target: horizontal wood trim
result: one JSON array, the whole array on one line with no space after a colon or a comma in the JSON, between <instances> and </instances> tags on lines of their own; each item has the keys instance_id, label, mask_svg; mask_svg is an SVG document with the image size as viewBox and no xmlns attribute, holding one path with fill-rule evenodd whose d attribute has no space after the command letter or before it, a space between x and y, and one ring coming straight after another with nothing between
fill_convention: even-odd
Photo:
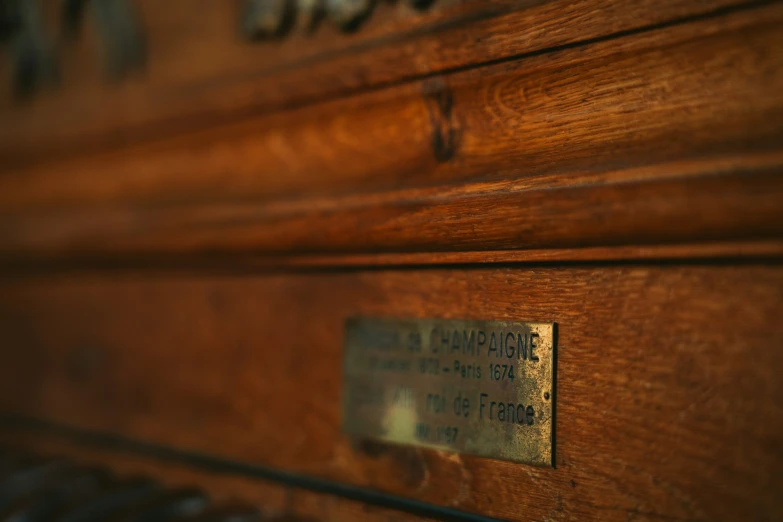
<instances>
[{"instance_id":1,"label":"horizontal wood trim","mask_svg":"<svg viewBox=\"0 0 783 522\"><path fill-rule=\"evenodd\" d=\"M9 349L0 352L0 407L5 411L383 491L504 519L527 520L559 516L585 520L724 520L777 519L783 516L780 500L783 433L783 388L778 377L783 364L783 327L780 323L783 269L777 266L671 266L405 270L242 277L140 277L92 276L3 283L0 293L0 333ZM402 447L354 444L340 433L342 330L345 319L355 315L546 321L558 323L556 469L547 469Z\"/></svg>"},{"instance_id":2,"label":"horizontal wood trim","mask_svg":"<svg viewBox=\"0 0 783 522\"><path fill-rule=\"evenodd\" d=\"M313 34L296 33L278 42L244 43L236 34L236 3L217 0L200 3L196 10L188 0L138 0L150 52L146 71L122 85L107 85L94 33L85 35L79 43L71 42L61 50L63 81L59 90L39 96L33 103L13 105L7 82L0 85L0 103L4 116L0 126L0 163L6 168L161 136L238 117L308 103L324 98L344 96L366 89L399 82L475 64L491 62L668 23L681 23L756 3L725 0L590 0L585 2L525 0L440 0L425 14L407 7L407 2L379 3L376 13L357 34L343 35L325 23ZM10 78L10 63L5 59L0 68ZM52 23L55 36L60 24Z\"/></svg>"},{"instance_id":3,"label":"horizontal wood trim","mask_svg":"<svg viewBox=\"0 0 783 522\"><path fill-rule=\"evenodd\" d=\"M0 211L120 204L158 205L208 202L265 202L271 199L324 197L339 194L557 175L562 177L724 155L739 155L777 149L783 138L783 55L775 51L782 46L783 3L769 6L490 66L267 116L151 144L134 145L117 152L9 172L0 176Z\"/></svg>"},{"instance_id":4,"label":"horizontal wood trim","mask_svg":"<svg viewBox=\"0 0 783 522\"><path fill-rule=\"evenodd\" d=\"M655 246L710 242L779 241L783 235L783 177L776 155L741 168L735 162L701 164L714 172L697 176L685 169L681 175L661 167L667 174L643 179L608 175L589 183L541 185L526 189L480 184L438 191L391 193L326 200L320 204L269 205L245 204L126 208L95 208L8 215L0 224L0 248L6 265L34 260L84 262L116 259L126 264L179 263L185 266L200 258L206 263L236 262L236 254L246 255L250 267L261 256L315 256L311 264L330 264L327 257L347 259L378 253L426 256L438 252L505 251L503 258L533 261L547 258L567 260L582 249L613 247L650 248ZM529 253L537 249L549 252Z\"/></svg>"},{"instance_id":5,"label":"horizontal wood trim","mask_svg":"<svg viewBox=\"0 0 783 522\"><path fill-rule=\"evenodd\" d=\"M35 277L43 275L88 273L97 270L110 273L131 271L149 274L169 274L173 271L194 274L252 274L274 272L326 272L350 269L375 269L481 265L527 266L556 264L566 266L575 264L610 263L639 264L653 261L665 263L677 262L681 263L728 262L742 264L763 262L776 263L783 259L783 241L778 240L707 242L662 245L595 247L556 249L370 254L272 255L249 255L221 257L206 256L189 258L158 256L147 258L132 256L117 258L75 256L66 258L0 257L0 278Z\"/></svg>"},{"instance_id":6,"label":"horizontal wood trim","mask_svg":"<svg viewBox=\"0 0 783 522\"><path fill-rule=\"evenodd\" d=\"M399 267L443 265L571 263L621 261L628 264L643 261L681 261L701 262L709 260L730 260L736 262L747 260L762 260L772 261L783 259L783 242L773 240L750 242L715 242L675 245L598 247L546 250L525 250L449 252L398 254L371 254L320 256L296 256L268 257L260 259L234 259L232 263L203 264L202 268L228 268L229 264L235 270L241 266L246 269L258 268L265 269L317 269L333 267Z\"/></svg>"}]
</instances>

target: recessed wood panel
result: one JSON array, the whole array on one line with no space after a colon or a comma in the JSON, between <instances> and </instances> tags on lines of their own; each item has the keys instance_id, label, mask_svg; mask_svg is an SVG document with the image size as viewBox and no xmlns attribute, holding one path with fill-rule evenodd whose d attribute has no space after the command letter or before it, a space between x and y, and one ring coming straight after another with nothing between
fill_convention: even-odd
<instances>
[{"instance_id":1,"label":"recessed wood panel","mask_svg":"<svg viewBox=\"0 0 783 522\"><path fill-rule=\"evenodd\" d=\"M87 276L4 281L0 295L0 331L3 341L0 369L0 400L4 411L151 443L394 493L472 512L514 520L561 518L616 520L724 520L777 519L783 514L779 498L783 449L783 385L778 377L783 367L783 269L778 266L638 265L624 266L525 267L482 269L387 270L344 273L203 277ZM352 442L340 432L342 334L345 318L356 315L524 320L558 323L556 468L548 469L400 446Z\"/></svg>"}]
</instances>

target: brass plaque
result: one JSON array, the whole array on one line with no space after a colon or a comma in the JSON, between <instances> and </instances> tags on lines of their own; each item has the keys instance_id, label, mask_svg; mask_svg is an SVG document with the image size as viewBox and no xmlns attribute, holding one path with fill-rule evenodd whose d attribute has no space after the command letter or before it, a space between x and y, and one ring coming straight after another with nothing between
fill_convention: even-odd
<instances>
[{"instance_id":1,"label":"brass plaque","mask_svg":"<svg viewBox=\"0 0 783 522\"><path fill-rule=\"evenodd\" d=\"M543 466L553 466L553 440L555 324L487 321L358 318L347 320L345 335L343 416L343 431L351 436L432 448Z\"/></svg>"}]
</instances>

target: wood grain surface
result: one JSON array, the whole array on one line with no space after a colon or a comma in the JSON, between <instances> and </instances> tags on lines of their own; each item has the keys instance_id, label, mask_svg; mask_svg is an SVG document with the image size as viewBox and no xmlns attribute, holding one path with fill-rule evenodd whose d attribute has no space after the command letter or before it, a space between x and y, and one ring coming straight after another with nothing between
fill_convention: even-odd
<instances>
[{"instance_id":1,"label":"wood grain surface","mask_svg":"<svg viewBox=\"0 0 783 522\"><path fill-rule=\"evenodd\" d=\"M205 127L220 121L307 103L320 99L345 96L370 88L410 80L462 67L536 53L545 49L582 43L593 39L642 30L662 24L678 24L759 3L733 0L587 0L582 2L527 0L439 0L427 11L416 11L405 2L379 2L374 15L355 34L341 34L329 24L321 24L316 32L295 31L280 41L245 42L238 36L237 3L218 0L201 1L196 7L189 0L137 0L148 50L147 69L121 83L107 81L103 60L105 54L89 16L80 39L72 40L61 34L62 22L58 19L59 3L42 2L50 11L48 37L57 48L61 66L61 86L23 105L13 103L8 82L0 82L0 162L4 168L157 137L197 126ZM4 53L0 70L7 79L10 75L10 61Z\"/></svg>"},{"instance_id":2,"label":"wood grain surface","mask_svg":"<svg viewBox=\"0 0 783 522\"><path fill-rule=\"evenodd\" d=\"M783 138L783 73L782 4L776 4L469 71L421 84L405 85L147 145L132 146L123 151L9 172L0 177L0 248L4 258L138 258L249 253L284 254L402 252L563 248L778 238L781 231L780 143Z\"/></svg>"},{"instance_id":3,"label":"wood grain surface","mask_svg":"<svg viewBox=\"0 0 783 522\"><path fill-rule=\"evenodd\" d=\"M783 38L778 28L783 19L783 3L544 54L297 109L146 144L130 145L123 150L26 169L14 169L0 177L0 206L2 210L125 204L153 205L209 202L260 201L442 185L458 182L507 180L538 175L568 176L673 162L777 150L782 138Z\"/></svg>"},{"instance_id":4,"label":"wood grain surface","mask_svg":"<svg viewBox=\"0 0 783 522\"><path fill-rule=\"evenodd\" d=\"M127 438L369 488L510 520L777 520L783 515L780 498L783 458L783 385L778 377L783 366L781 308L783 301L783 269L776 265L751 265L707 265L555 267L359 271L342 273L210 277L107 275L5 281L0 292L0 335L6 348L0 354L0 405L4 411ZM556 469L543 469L466 456L347 440L340 432L342 329L345 318L353 316L430 317L556 322L559 326L557 381Z\"/></svg>"}]
</instances>

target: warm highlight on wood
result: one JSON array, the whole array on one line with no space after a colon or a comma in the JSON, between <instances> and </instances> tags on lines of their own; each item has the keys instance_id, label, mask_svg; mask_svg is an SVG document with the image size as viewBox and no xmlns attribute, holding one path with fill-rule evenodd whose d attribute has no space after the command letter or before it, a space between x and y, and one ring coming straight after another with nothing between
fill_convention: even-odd
<instances>
[{"instance_id":1,"label":"warm highlight on wood","mask_svg":"<svg viewBox=\"0 0 783 522\"><path fill-rule=\"evenodd\" d=\"M675 172L660 169L660 173L673 174L676 179L612 181L559 187L545 186L525 190L482 184L436 193L389 194L379 197L366 196L329 200L321 209L315 204L268 207L251 204L212 204L196 207L167 206L133 211L109 208L38 213L26 218L9 217L0 227L3 241L0 250L10 262L19 257L118 259L128 255L143 259L170 256L186 259L201 255L220 259L238 253L297 254L329 253L336 254L502 250L660 244L666 242L779 238L783 230L783 180L778 166L749 171L729 165L727 171L677 179Z\"/></svg>"},{"instance_id":2,"label":"warm highlight on wood","mask_svg":"<svg viewBox=\"0 0 783 522\"><path fill-rule=\"evenodd\" d=\"M783 82L783 57L772 51L783 44L778 27L783 19L783 5L733 14L476 69L425 82L416 82L277 114L80 159L11 172L0 178L0 201L3 209L119 204L142 204L254 201L283 196L305 196L447 184L467 181L504 180L548 174L560 177L701 158L772 150L782 140L780 86ZM433 125L431 112L442 110L426 100L434 91L451 97L449 108L458 141L449 142L439 120ZM447 161L438 161L434 132L440 147L453 143Z\"/></svg>"},{"instance_id":3,"label":"warm highlight on wood","mask_svg":"<svg viewBox=\"0 0 783 522\"><path fill-rule=\"evenodd\" d=\"M465 66L519 56L666 23L686 24L692 19L757 4L749 0L591 0L587 2L524 0L440 0L427 11L418 11L404 2L379 2L376 12L356 34L346 36L326 23L314 34L300 34L281 42L249 44L238 34L237 3L220 0L201 2L197 10L189 0L137 0L150 55L145 70L132 75L119 88L108 88L95 28L85 22L83 37L64 46L61 55L64 77L63 89L41 93L31 107L11 106L9 84L0 81L0 105L5 114L0 129L0 157L6 166L39 162L41 152L60 158L81 150L95 151L107 145L115 146L221 122L284 106L300 106L321 98L347 96L369 87L401 82ZM50 11L51 39L58 37L57 4L42 3ZM0 61L1 71L8 73L9 66Z\"/></svg>"}]
</instances>

